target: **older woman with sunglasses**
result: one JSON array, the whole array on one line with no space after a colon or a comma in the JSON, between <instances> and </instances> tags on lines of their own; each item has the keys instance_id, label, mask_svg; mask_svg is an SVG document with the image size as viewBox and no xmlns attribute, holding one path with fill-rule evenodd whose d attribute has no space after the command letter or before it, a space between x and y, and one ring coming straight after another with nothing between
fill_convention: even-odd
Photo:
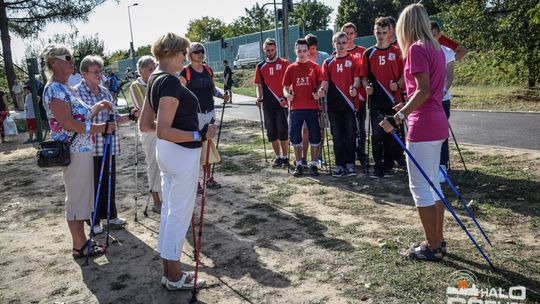
<instances>
[{"instance_id":1,"label":"older woman with sunglasses","mask_svg":"<svg viewBox=\"0 0 540 304\"><path fill-rule=\"evenodd\" d=\"M70 144L71 164L63 169L63 181L65 186L66 196L65 202L66 206L65 215L72 238L73 246L72 256L76 258L86 257L88 243L84 229L84 221L90 219L93 209L94 193L92 147L93 147L90 135L104 133L111 134L114 130L116 125L108 123L92 124L91 119L103 110L112 110L112 104L107 101L100 101L93 106L89 106L81 100L79 96L68 84L68 79L74 69L73 57L71 51L63 45L48 45L43 52L43 57L48 77L48 82L44 91L43 100L49 119L49 124L51 128L51 139ZM107 248L96 243L91 243L90 256L104 253Z\"/></svg>"},{"instance_id":2,"label":"older woman with sunglasses","mask_svg":"<svg viewBox=\"0 0 540 304\"><path fill-rule=\"evenodd\" d=\"M152 132L150 133L141 133L141 140L146 159L147 171L147 176L149 187L153 200L153 204L152 211L156 213L161 213L161 203L159 193L161 190L161 178L156 158L156 142L157 138L156 133ZM156 67L156 62L154 56L147 55L140 58L137 63L137 70L140 77L133 81L129 88L131 96L136 108L141 109L144 105L147 88L148 79Z\"/></svg>"},{"instance_id":3,"label":"older woman with sunglasses","mask_svg":"<svg viewBox=\"0 0 540 304\"><path fill-rule=\"evenodd\" d=\"M80 69L83 80L74 88L80 97L87 105L92 106L104 100L114 103L114 98L108 89L100 85L102 72L104 64L102 57L89 55L84 58L81 62ZM117 216L117 210L115 197L116 183L116 158L120 153L120 137L117 131L113 136L112 168L111 172L110 203L109 200L109 182L103 182L99 193L99 199L96 214L96 219L94 231L95 234L103 233L103 229L100 224L100 220L108 218L108 208L110 205L110 225L120 228L125 224L126 220ZM99 135L94 137L93 154L95 192L97 190L103 157L105 157L105 164L103 170L103 176L107 177L109 173L109 151L104 151L105 137ZM116 109L102 111L93 117L92 121L95 123L105 123L109 118L110 114L114 114L114 119L116 123L123 124L128 123L138 115L138 110L133 110L131 114L116 115ZM103 181L108 181L104 177Z\"/></svg>"},{"instance_id":4,"label":"older woman with sunglasses","mask_svg":"<svg viewBox=\"0 0 540 304\"><path fill-rule=\"evenodd\" d=\"M216 96L224 99L224 103L228 102L230 96L226 95L223 95L217 90L214 82L213 73L210 67L203 63L205 59L205 49L202 43L197 42L191 44L188 53L187 58L190 62L190 65L184 67L180 74L180 81L192 92L196 95L199 101L199 111L198 116L200 129L206 124L210 123L215 118L214 103L213 97ZM207 187L213 189L221 188L221 184L217 183L212 176L207 182ZM202 189L199 186L199 191Z\"/></svg>"}]
</instances>

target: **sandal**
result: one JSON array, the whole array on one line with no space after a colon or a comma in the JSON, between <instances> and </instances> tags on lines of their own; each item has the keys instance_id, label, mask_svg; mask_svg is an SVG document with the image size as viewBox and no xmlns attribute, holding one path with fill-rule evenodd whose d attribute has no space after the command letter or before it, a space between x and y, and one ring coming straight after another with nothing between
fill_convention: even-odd
<instances>
[{"instance_id":1,"label":"sandal","mask_svg":"<svg viewBox=\"0 0 540 304\"><path fill-rule=\"evenodd\" d=\"M409 248L404 250L402 254L404 256L412 259L428 261L432 261L436 262L441 261L444 255L443 255L441 247L433 250L429 249L427 245L423 242L417 247L416 244L412 244Z\"/></svg>"},{"instance_id":2,"label":"sandal","mask_svg":"<svg viewBox=\"0 0 540 304\"><path fill-rule=\"evenodd\" d=\"M222 188L221 184L220 184L217 182L212 178L208 179L210 180L207 180L206 184L208 188L213 189L217 189Z\"/></svg>"},{"instance_id":3,"label":"sandal","mask_svg":"<svg viewBox=\"0 0 540 304\"><path fill-rule=\"evenodd\" d=\"M92 257L104 254L106 251L106 246L99 244L95 243L97 242L92 241L92 245L91 245L89 257ZM88 241L86 241L84 245L79 249L73 248L74 249L72 250L77 252L77 254L72 254L73 258L77 259L78 258L85 258L87 255L87 251Z\"/></svg>"}]
</instances>

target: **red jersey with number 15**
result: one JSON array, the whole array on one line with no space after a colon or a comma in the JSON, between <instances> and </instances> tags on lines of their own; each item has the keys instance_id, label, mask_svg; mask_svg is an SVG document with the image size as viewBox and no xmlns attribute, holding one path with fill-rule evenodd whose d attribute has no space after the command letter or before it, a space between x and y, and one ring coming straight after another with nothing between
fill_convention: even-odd
<instances>
[{"instance_id":1,"label":"red jersey with number 15","mask_svg":"<svg viewBox=\"0 0 540 304\"><path fill-rule=\"evenodd\" d=\"M313 94L317 89L320 82L319 78L320 76L320 68L318 64L308 60L308 61L304 63L296 62L288 66L283 81L283 86L292 86L292 90L294 95L292 103L290 105L290 110L311 109L318 109L318 102L314 99Z\"/></svg>"},{"instance_id":2,"label":"red jersey with number 15","mask_svg":"<svg viewBox=\"0 0 540 304\"><path fill-rule=\"evenodd\" d=\"M392 45L391 45L384 49L380 49L374 46L366 50L365 56L370 63L365 65L364 64L365 72L369 72L371 82L374 79L378 85L374 87L376 88L380 86L388 97L390 101L396 100L400 102L402 101L401 94L394 92L390 89L390 83L393 81L397 82L403 73L404 65L399 49Z\"/></svg>"}]
</instances>

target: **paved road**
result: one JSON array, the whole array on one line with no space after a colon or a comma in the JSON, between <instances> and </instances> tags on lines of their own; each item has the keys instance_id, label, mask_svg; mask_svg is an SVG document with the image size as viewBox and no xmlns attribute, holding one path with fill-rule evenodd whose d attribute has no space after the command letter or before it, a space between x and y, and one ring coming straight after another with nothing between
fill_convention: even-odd
<instances>
[{"instance_id":1,"label":"paved road","mask_svg":"<svg viewBox=\"0 0 540 304\"><path fill-rule=\"evenodd\" d=\"M452 111L450 122L456 137L459 143L464 143L525 149L540 150L540 113L509 113L477 111ZM233 105L227 105L225 112L225 116L250 120L260 121L258 109L255 105L254 98L234 94ZM222 101L216 99L216 110L220 111L221 107L218 104Z\"/></svg>"}]
</instances>

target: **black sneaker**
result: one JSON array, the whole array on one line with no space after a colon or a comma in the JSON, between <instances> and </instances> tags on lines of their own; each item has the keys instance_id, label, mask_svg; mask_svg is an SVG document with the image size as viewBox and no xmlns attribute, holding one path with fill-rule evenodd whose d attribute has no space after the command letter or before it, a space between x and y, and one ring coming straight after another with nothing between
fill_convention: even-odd
<instances>
[{"instance_id":1,"label":"black sneaker","mask_svg":"<svg viewBox=\"0 0 540 304\"><path fill-rule=\"evenodd\" d=\"M383 169L375 168L373 172L371 173L370 177L374 179L378 179L383 177L384 175Z\"/></svg>"},{"instance_id":2,"label":"black sneaker","mask_svg":"<svg viewBox=\"0 0 540 304\"><path fill-rule=\"evenodd\" d=\"M342 177L345 175L345 170L343 168L339 167L332 173L332 176L337 178Z\"/></svg>"},{"instance_id":3,"label":"black sneaker","mask_svg":"<svg viewBox=\"0 0 540 304\"><path fill-rule=\"evenodd\" d=\"M293 173L293 176L298 177L303 175L303 166L301 165L297 165Z\"/></svg>"},{"instance_id":4,"label":"black sneaker","mask_svg":"<svg viewBox=\"0 0 540 304\"><path fill-rule=\"evenodd\" d=\"M302 165L302 166L307 167L308 167L307 160L305 159L301 159Z\"/></svg>"},{"instance_id":5,"label":"black sneaker","mask_svg":"<svg viewBox=\"0 0 540 304\"><path fill-rule=\"evenodd\" d=\"M290 166L289 159L290 158L285 158L281 159L281 166L285 168L289 167Z\"/></svg>"},{"instance_id":6,"label":"black sneaker","mask_svg":"<svg viewBox=\"0 0 540 304\"><path fill-rule=\"evenodd\" d=\"M282 163L282 160L279 158L275 158L272 164L272 167L277 168L275 167L280 167Z\"/></svg>"},{"instance_id":7,"label":"black sneaker","mask_svg":"<svg viewBox=\"0 0 540 304\"><path fill-rule=\"evenodd\" d=\"M313 165L310 165L309 169L311 177L312 176L319 176L319 174L317 166Z\"/></svg>"},{"instance_id":8,"label":"black sneaker","mask_svg":"<svg viewBox=\"0 0 540 304\"><path fill-rule=\"evenodd\" d=\"M357 176L357 172L355 168L354 167L350 167L346 169L346 172L347 176Z\"/></svg>"},{"instance_id":9,"label":"black sneaker","mask_svg":"<svg viewBox=\"0 0 540 304\"><path fill-rule=\"evenodd\" d=\"M382 175L386 178L393 177L394 175L394 173L392 169L384 169L384 175Z\"/></svg>"}]
</instances>

